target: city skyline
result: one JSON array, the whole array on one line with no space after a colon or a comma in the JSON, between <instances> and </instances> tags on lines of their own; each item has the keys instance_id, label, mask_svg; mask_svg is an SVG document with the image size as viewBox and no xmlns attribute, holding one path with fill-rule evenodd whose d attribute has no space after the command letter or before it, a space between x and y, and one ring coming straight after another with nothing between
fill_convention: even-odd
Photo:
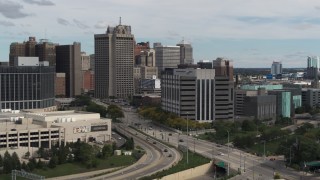
<instances>
[{"instance_id":1,"label":"city skyline","mask_svg":"<svg viewBox=\"0 0 320 180\"><path fill-rule=\"evenodd\" d=\"M119 0L66 1L58 0L53 1L47 0L24 0L20 1L0 0L0 61L9 61L9 47L11 42L20 42L27 40L29 36L35 36L38 40L46 38L61 45L69 44L75 41L82 44L82 50L91 55L94 51L94 34L100 33L107 30L108 25L113 26L119 24L119 17L122 16L122 24L130 25L137 42L145 41L154 42L160 42L164 45L174 45L184 39L193 45L195 63L204 59L213 60L220 56L234 61L234 68L249 67L262 67L269 68L273 61L281 61L284 68L297 67L307 67L307 56L320 55L317 45L320 37L318 31L320 27L320 3L315 0L311 0L307 3L302 0L287 0L279 1L273 0L269 1L233 0L220 1L214 0L188 1L189 2L179 0L162 2L150 0L129 1Z\"/></svg>"}]
</instances>

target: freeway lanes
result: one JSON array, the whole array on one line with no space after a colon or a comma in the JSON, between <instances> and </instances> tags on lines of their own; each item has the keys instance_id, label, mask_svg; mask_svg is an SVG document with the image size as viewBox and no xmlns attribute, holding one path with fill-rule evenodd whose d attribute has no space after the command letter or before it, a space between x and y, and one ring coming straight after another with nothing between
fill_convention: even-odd
<instances>
[{"instance_id":1,"label":"freeway lanes","mask_svg":"<svg viewBox=\"0 0 320 180\"><path fill-rule=\"evenodd\" d=\"M144 160L140 162L118 171L98 177L92 178L96 180L99 179L137 179L144 176L150 175L154 173L170 167L175 163L177 163L180 159L180 153L176 150L165 145L157 141L154 145L152 140L151 142L146 141L146 136L130 128L123 125L115 125L118 131L125 134L128 133L134 138L135 143L145 149L147 155ZM163 152L165 148L167 152ZM172 157L168 157L170 153Z\"/></svg>"}]
</instances>

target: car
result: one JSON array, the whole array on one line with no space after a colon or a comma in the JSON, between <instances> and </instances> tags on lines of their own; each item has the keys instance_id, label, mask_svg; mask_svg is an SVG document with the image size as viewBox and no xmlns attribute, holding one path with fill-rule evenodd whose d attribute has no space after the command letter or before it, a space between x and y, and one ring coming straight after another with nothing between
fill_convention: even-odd
<instances>
[{"instance_id":1,"label":"car","mask_svg":"<svg viewBox=\"0 0 320 180\"><path fill-rule=\"evenodd\" d=\"M169 154L168 157L172 157L172 154Z\"/></svg>"},{"instance_id":2,"label":"car","mask_svg":"<svg viewBox=\"0 0 320 180\"><path fill-rule=\"evenodd\" d=\"M269 159L271 160L269 161L272 161L277 160L273 157Z\"/></svg>"},{"instance_id":3,"label":"car","mask_svg":"<svg viewBox=\"0 0 320 180\"><path fill-rule=\"evenodd\" d=\"M168 150L166 149L164 149L164 152L168 152Z\"/></svg>"},{"instance_id":4,"label":"car","mask_svg":"<svg viewBox=\"0 0 320 180\"><path fill-rule=\"evenodd\" d=\"M163 132L161 129L160 132Z\"/></svg>"},{"instance_id":5,"label":"car","mask_svg":"<svg viewBox=\"0 0 320 180\"><path fill-rule=\"evenodd\" d=\"M153 143L154 144L156 144L155 140Z\"/></svg>"},{"instance_id":6,"label":"car","mask_svg":"<svg viewBox=\"0 0 320 180\"><path fill-rule=\"evenodd\" d=\"M218 147L222 147L223 146L219 144L215 145Z\"/></svg>"},{"instance_id":7,"label":"car","mask_svg":"<svg viewBox=\"0 0 320 180\"><path fill-rule=\"evenodd\" d=\"M115 135L115 132L112 132L112 135Z\"/></svg>"},{"instance_id":8,"label":"car","mask_svg":"<svg viewBox=\"0 0 320 180\"><path fill-rule=\"evenodd\" d=\"M220 152L217 154L223 156L225 155L221 152Z\"/></svg>"},{"instance_id":9,"label":"car","mask_svg":"<svg viewBox=\"0 0 320 180\"><path fill-rule=\"evenodd\" d=\"M184 140L182 139L180 139L179 142L184 142Z\"/></svg>"},{"instance_id":10,"label":"car","mask_svg":"<svg viewBox=\"0 0 320 180\"><path fill-rule=\"evenodd\" d=\"M167 135L172 136L172 133L170 133Z\"/></svg>"},{"instance_id":11,"label":"car","mask_svg":"<svg viewBox=\"0 0 320 180\"><path fill-rule=\"evenodd\" d=\"M123 138L119 137L118 139L121 140Z\"/></svg>"}]
</instances>

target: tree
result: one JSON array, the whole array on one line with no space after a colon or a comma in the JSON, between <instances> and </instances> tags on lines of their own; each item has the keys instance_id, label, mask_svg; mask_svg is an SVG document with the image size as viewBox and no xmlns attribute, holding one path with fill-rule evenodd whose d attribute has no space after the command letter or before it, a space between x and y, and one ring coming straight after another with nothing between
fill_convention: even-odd
<instances>
[{"instance_id":1,"label":"tree","mask_svg":"<svg viewBox=\"0 0 320 180\"><path fill-rule=\"evenodd\" d=\"M111 117L109 118L115 119L124 117L124 114L121 108L115 105L109 105L107 109L107 114Z\"/></svg>"},{"instance_id":2,"label":"tree","mask_svg":"<svg viewBox=\"0 0 320 180\"><path fill-rule=\"evenodd\" d=\"M256 126L254 122L253 121L245 120L242 122L242 126L241 127L243 131L255 131L256 130Z\"/></svg>"},{"instance_id":3,"label":"tree","mask_svg":"<svg viewBox=\"0 0 320 180\"><path fill-rule=\"evenodd\" d=\"M58 157L56 156L55 156L51 157L51 158L48 165L49 168L55 168L58 163Z\"/></svg>"},{"instance_id":4,"label":"tree","mask_svg":"<svg viewBox=\"0 0 320 180\"><path fill-rule=\"evenodd\" d=\"M29 166L24 162L23 162L21 166L21 169L26 171L29 172L30 170Z\"/></svg>"},{"instance_id":5,"label":"tree","mask_svg":"<svg viewBox=\"0 0 320 180\"><path fill-rule=\"evenodd\" d=\"M102 158L106 158L112 156L113 152L113 148L112 145L108 144L109 145L104 145L102 149Z\"/></svg>"},{"instance_id":6,"label":"tree","mask_svg":"<svg viewBox=\"0 0 320 180\"><path fill-rule=\"evenodd\" d=\"M302 135L303 135L310 130L314 128L314 125L309 123L304 123L303 125L299 127L295 130L295 134Z\"/></svg>"},{"instance_id":7,"label":"tree","mask_svg":"<svg viewBox=\"0 0 320 180\"><path fill-rule=\"evenodd\" d=\"M9 172L10 174L13 169L13 165L12 158L8 151L6 151L4 155L3 162L4 166L3 167L3 172L7 174L8 174Z\"/></svg>"},{"instance_id":8,"label":"tree","mask_svg":"<svg viewBox=\"0 0 320 180\"><path fill-rule=\"evenodd\" d=\"M35 158L33 158L29 160L28 164L27 164L31 172L32 171L36 168L37 165L37 163L35 159Z\"/></svg>"},{"instance_id":9,"label":"tree","mask_svg":"<svg viewBox=\"0 0 320 180\"><path fill-rule=\"evenodd\" d=\"M126 141L125 145L125 149L128 150L133 150L134 148L134 141L132 137Z\"/></svg>"},{"instance_id":10,"label":"tree","mask_svg":"<svg viewBox=\"0 0 320 180\"><path fill-rule=\"evenodd\" d=\"M4 166L3 165L3 159L1 155L0 156L0 167Z\"/></svg>"},{"instance_id":11,"label":"tree","mask_svg":"<svg viewBox=\"0 0 320 180\"><path fill-rule=\"evenodd\" d=\"M19 158L16 152L15 151L12 155L11 160L12 158L12 169L21 170L21 163Z\"/></svg>"},{"instance_id":12,"label":"tree","mask_svg":"<svg viewBox=\"0 0 320 180\"><path fill-rule=\"evenodd\" d=\"M254 145L255 140L253 135L249 134L250 135L238 135L235 137L233 142L234 146L241 148L248 148Z\"/></svg>"}]
</instances>

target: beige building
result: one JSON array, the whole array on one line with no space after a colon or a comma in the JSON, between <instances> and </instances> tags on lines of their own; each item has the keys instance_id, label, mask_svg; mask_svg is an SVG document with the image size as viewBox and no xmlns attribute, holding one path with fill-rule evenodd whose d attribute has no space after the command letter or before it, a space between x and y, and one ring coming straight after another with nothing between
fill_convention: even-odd
<instances>
[{"instance_id":1,"label":"beige building","mask_svg":"<svg viewBox=\"0 0 320 180\"><path fill-rule=\"evenodd\" d=\"M134 36L131 32L131 26L123 25L120 24L115 27L108 27L106 34L95 34L94 39L95 37L95 97L102 99L103 98L108 98L109 96L113 96L123 98L127 98L134 94L133 64L134 66Z\"/></svg>"},{"instance_id":2,"label":"beige building","mask_svg":"<svg viewBox=\"0 0 320 180\"><path fill-rule=\"evenodd\" d=\"M111 119L100 119L100 115L96 113L69 111L41 112L23 112L7 110L3 110L0 114L0 148L15 148L26 147L29 149L33 147L39 147L50 148L54 144L65 144L68 142L75 142L79 140L84 142L95 141L111 141Z\"/></svg>"}]
</instances>

